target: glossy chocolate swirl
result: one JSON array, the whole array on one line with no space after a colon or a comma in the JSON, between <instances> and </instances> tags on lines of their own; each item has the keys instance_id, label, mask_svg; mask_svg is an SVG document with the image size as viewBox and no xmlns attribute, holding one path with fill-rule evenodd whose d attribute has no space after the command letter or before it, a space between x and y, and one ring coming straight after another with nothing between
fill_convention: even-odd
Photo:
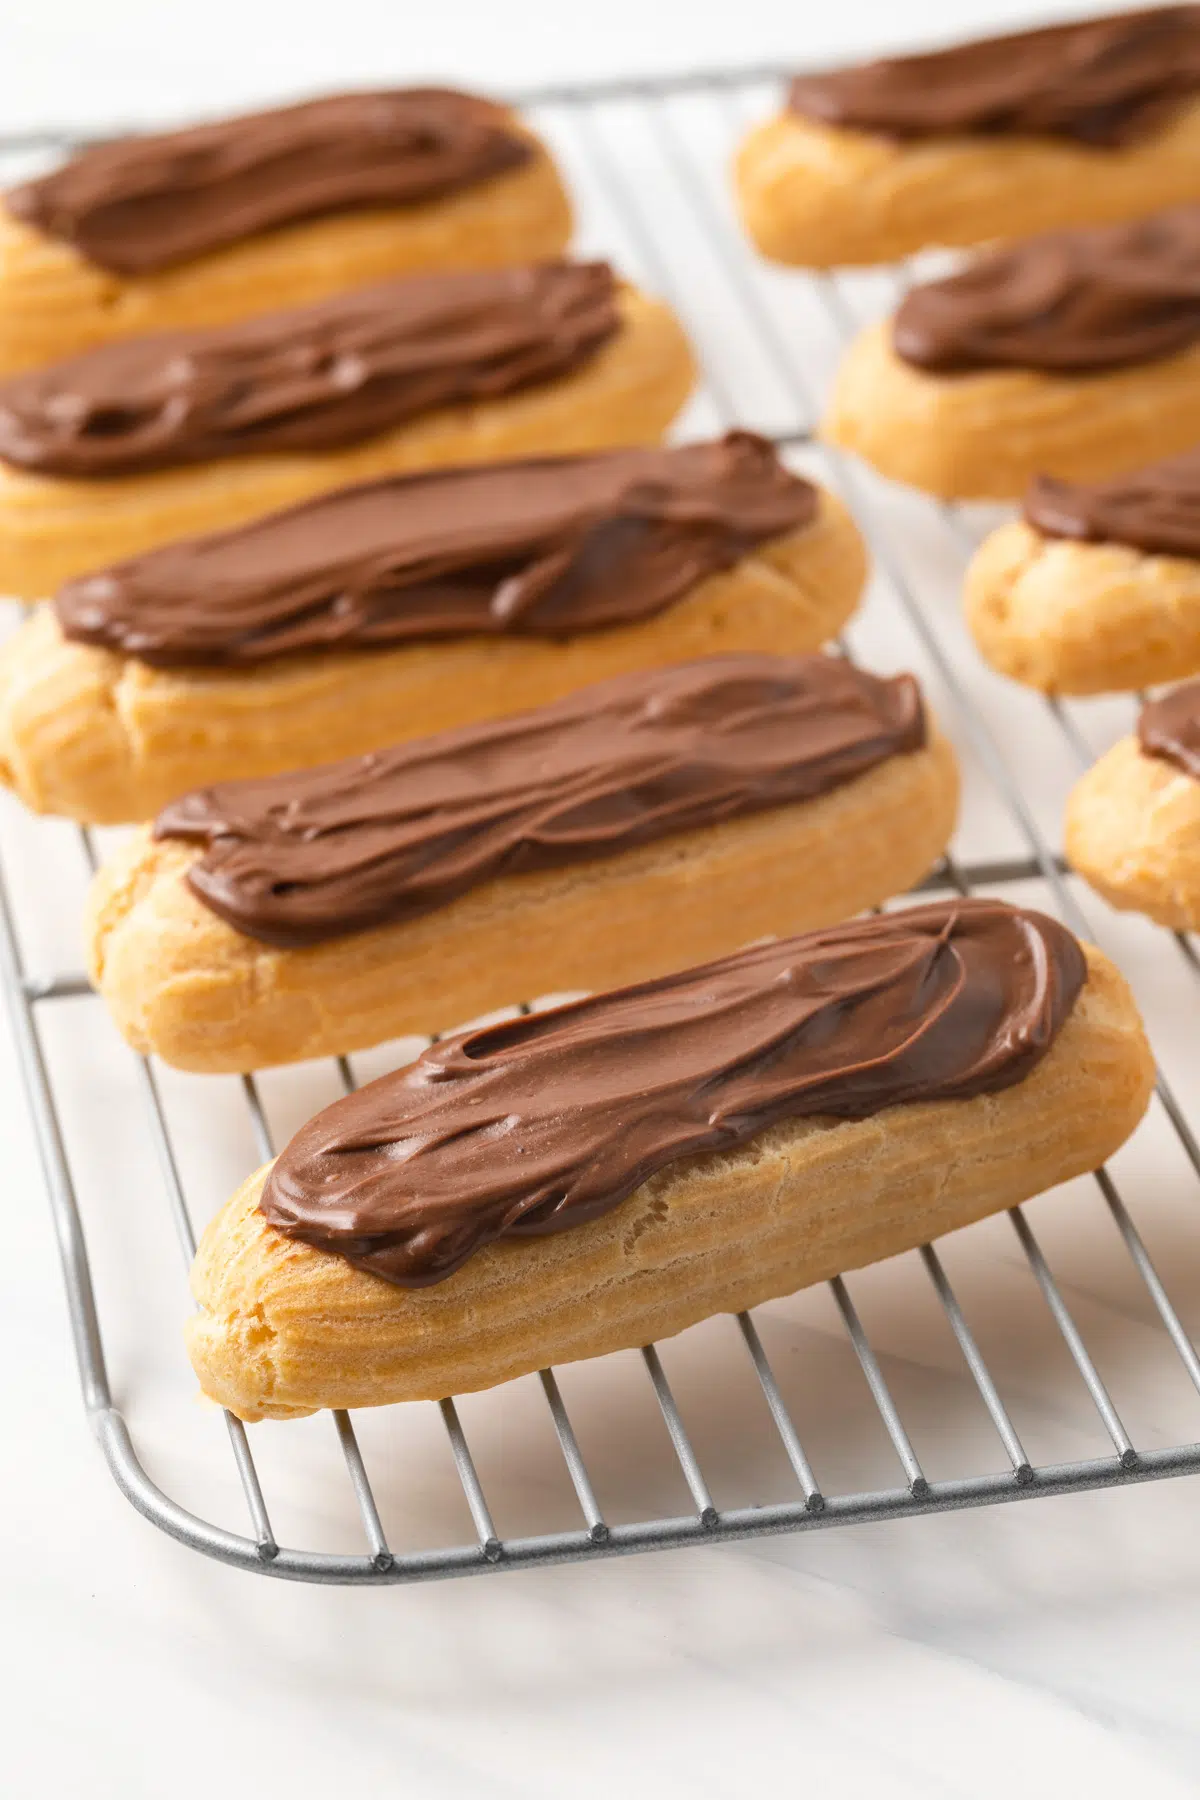
<instances>
[{"instance_id":1,"label":"glossy chocolate swirl","mask_svg":"<svg viewBox=\"0 0 1200 1800\"><path fill-rule=\"evenodd\" d=\"M495 464L397 477L334 492L232 531L181 541L65 585L54 602L63 635L162 667L243 665L304 651L385 648L410 641L472 634L559 637L646 620L768 539L812 523L819 499L813 485L786 471L768 442L740 431L712 443Z\"/></svg>"},{"instance_id":2,"label":"glossy chocolate swirl","mask_svg":"<svg viewBox=\"0 0 1200 1800\"><path fill-rule=\"evenodd\" d=\"M615 277L606 263L551 262L492 271L444 273L388 281L310 305L206 330L168 332L106 345L77 357L0 382L0 459L23 470L79 478L110 477L263 452L306 453L336 449L375 436L435 408L493 398L565 375L589 359L619 328Z\"/></svg>"},{"instance_id":3,"label":"glossy chocolate swirl","mask_svg":"<svg viewBox=\"0 0 1200 1800\"><path fill-rule=\"evenodd\" d=\"M1182 5L1143 10L980 40L929 53L884 60L794 79L789 96L789 110L825 123L903 140L956 135L1051 136L1104 148L1124 145L1156 131L1183 101L1200 90L1200 5Z\"/></svg>"},{"instance_id":4,"label":"glossy chocolate swirl","mask_svg":"<svg viewBox=\"0 0 1200 1800\"><path fill-rule=\"evenodd\" d=\"M426 1286L447 1277L492 1240L558 1232L601 1217L667 1164L698 1153L727 1152L780 1121L800 1118L861 1119L898 1104L961 1099L1010 1087L1025 1078L1049 1050L1087 977L1078 942L1055 920L994 901L955 899L753 947L718 962L440 1042L408 1066L331 1105L301 1130L272 1167L258 1205L272 1226L401 1286Z\"/></svg>"},{"instance_id":5,"label":"glossy chocolate swirl","mask_svg":"<svg viewBox=\"0 0 1200 1800\"><path fill-rule=\"evenodd\" d=\"M816 797L925 742L925 718L913 678L876 679L837 657L719 656L610 679L543 708L310 770L220 784L188 794L160 813L154 835L200 843L205 851L187 870L188 885L207 906L243 934L280 947L299 947L428 913L495 877L572 866L760 810Z\"/></svg>"},{"instance_id":6,"label":"glossy chocolate swirl","mask_svg":"<svg viewBox=\"0 0 1200 1800\"><path fill-rule=\"evenodd\" d=\"M1200 780L1200 680L1193 680L1177 686L1147 703L1141 711L1137 726L1137 737L1142 753L1170 763L1193 779Z\"/></svg>"},{"instance_id":7,"label":"glossy chocolate swirl","mask_svg":"<svg viewBox=\"0 0 1200 1800\"><path fill-rule=\"evenodd\" d=\"M126 138L89 148L52 173L9 191L3 200L9 212L47 236L67 242L94 264L117 274L135 276L168 267L283 225L338 212L411 206L476 184L528 161L533 149L499 106L451 89L414 89L342 94L168 133Z\"/></svg>"},{"instance_id":8,"label":"glossy chocolate swirl","mask_svg":"<svg viewBox=\"0 0 1200 1800\"><path fill-rule=\"evenodd\" d=\"M893 346L903 360L941 374L1011 367L1071 375L1148 362L1181 352L1200 340L1200 206L1192 204L1125 225L1057 231L1032 237L1011 247L978 257L955 275L910 289L894 317Z\"/></svg>"},{"instance_id":9,"label":"glossy chocolate swirl","mask_svg":"<svg viewBox=\"0 0 1200 1800\"><path fill-rule=\"evenodd\" d=\"M1042 475L1035 477L1025 495L1023 509L1026 520L1045 536L1083 541L1117 543L1152 553L1200 560L1200 451L1193 450L1104 482L1084 485Z\"/></svg>"}]
</instances>

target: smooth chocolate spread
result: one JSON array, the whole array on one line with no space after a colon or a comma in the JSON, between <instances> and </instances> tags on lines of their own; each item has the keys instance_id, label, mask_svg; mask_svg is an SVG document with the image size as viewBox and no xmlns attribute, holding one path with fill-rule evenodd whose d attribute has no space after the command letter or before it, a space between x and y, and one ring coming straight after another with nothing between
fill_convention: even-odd
<instances>
[{"instance_id":1,"label":"smooth chocolate spread","mask_svg":"<svg viewBox=\"0 0 1200 1800\"><path fill-rule=\"evenodd\" d=\"M1045 536L1093 542L1112 542L1154 553L1200 560L1200 451L1193 450L1102 483L1078 484L1042 475L1034 478L1025 495L1023 509L1026 520Z\"/></svg>"},{"instance_id":2,"label":"smooth chocolate spread","mask_svg":"<svg viewBox=\"0 0 1200 1800\"><path fill-rule=\"evenodd\" d=\"M1138 719L1137 735L1141 750L1146 754L1168 762L1192 778L1200 780L1200 680L1193 680L1175 687L1144 706Z\"/></svg>"},{"instance_id":3,"label":"smooth chocolate spread","mask_svg":"<svg viewBox=\"0 0 1200 1800\"><path fill-rule=\"evenodd\" d=\"M326 1108L293 1138L269 1174L258 1205L271 1225L401 1286L425 1286L454 1273L477 1249L498 1238L543 1235L588 1222L611 1210L663 1166L700 1152L725 1152L786 1118L860 1119L901 1103L949 1100L998 1091L1022 1080L1047 1053L1087 977L1081 946L1057 921L995 901L960 898L757 946L702 967L442 1041L412 1063Z\"/></svg>"},{"instance_id":4,"label":"smooth chocolate spread","mask_svg":"<svg viewBox=\"0 0 1200 1800\"><path fill-rule=\"evenodd\" d=\"M435 408L489 399L567 374L594 354L619 328L615 278L608 264L556 261L489 271L442 273L388 281L306 306L206 330L168 332L106 345L71 359L0 382L0 459L27 471L70 477L109 477L262 452L320 452L365 440Z\"/></svg>"},{"instance_id":5,"label":"smooth chocolate spread","mask_svg":"<svg viewBox=\"0 0 1200 1800\"><path fill-rule=\"evenodd\" d=\"M903 140L952 135L1053 136L1101 147L1118 147L1154 132L1186 98L1200 91L1200 5L1155 8L975 41L926 54L875 61L863 65L794 79L788 100L791 111L823 122Z\"/></svg>"},{"instance_id":6,"label":"smooth chocolate spread","mask_svg":"<svg viewBox=\"0 0 1200 1800\"><path fill-rule=\"evenodd\" d=\"M901 303L894 320L893 345L898 355L909 363L944 374L1010 366L1072 375L1147 362L1180 352L1200 340L1200 204L1166 211L1131 224L1050 232L975 259L956 275L912 288Z\"/></svg>"},{"instance_id":7,"label":"smooth chocolate spread","mask_svg":"<svg viewBox=\"0 0 1200 1800\"><path fill-rule=\"evenodd\" d=\"M448 89L414 89L337 95L169 133L126 138L87 149L53 173L10 190L3 198L9 212L48 236L67 242L100 267L125 276L166 268L279 226L335 212L413 205L478 183L526 161L533 152L502 109L484 100Z\"/></svg>"},{"instance_id":8,"label":"smooth chocolate spread","mask_svg":"<svg viewBox=\"0 0 1200 1800\"><path fill-rule=\"evenodd\" d=\"M298 947L431 912L493 877L583 863L751 812L814 797L851 780L892 755L921 748L926 738L920 691L909 675L886 680L865 674L838 657L721 656L614 678L522 715L445 732L386 751L275 777L223 783L185 795L159 814L154 835L201 843L205 849L185 877L199 899L243 934L281 947Z\"/></svg>"},{"instance_id":9,"label":"smooth chocolate spread","mask_svg":"<svg viewBox=\"0 0 1200 1800\"><path fill-rule=\"evenodd\" d=\"M63 634L163 667L246 664L305 650L382 648L414 640L479 634L557 637L645 620L764 541L813 522L819 498L811 484L787 472L766 440L734 431L715 443L495 464L394 478L344 489L229 532L180 541L64 586L54 601Z\"/></svg>"}]
</instances>

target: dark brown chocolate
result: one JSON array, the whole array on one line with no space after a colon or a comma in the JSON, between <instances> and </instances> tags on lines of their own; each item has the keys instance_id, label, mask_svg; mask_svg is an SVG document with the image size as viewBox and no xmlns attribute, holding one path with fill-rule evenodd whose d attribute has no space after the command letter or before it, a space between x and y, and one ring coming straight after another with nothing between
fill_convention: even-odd
<instances>
[{"instance_id":1,"label":"dark brown chocolate","mask_svg":"<svg viewBox=\"0 0 1200 1800\"><path fill-rule=\"evenodd\" d=\"M429 913L493 877L572 866L767 808L813 798L926 741L920 692L911 676L876 679L837 657L719 656L610 679L543 708L310 770L216 785L187 794L160 813L154 834L204 846L185 879L205 905L245 935L280 947L298 947Z\"/></svg>"},{"instance_id":2,"label":"dark brown chocolate","mask_svg":"<svg viewBox=\"0 0 1200 1800\"><path fill-rule=\"evenodd\" d=\"M892 1106L994 1093L1022 1081L1049 1051L1087 977L1078 941L1056 921L997 901L954 899L753 947L718 962L442 1041L404 1068L325 1108L293 1138L268 1175L258 1206L271 1226L403 1287L442 1281L492 1240L544 1235L587 1223L612 1210L659 1169L698 1153L730 1151L783 1119L864 1119ZM738 1207L737 1181L730 1181L729 1207Z\"/></svg>"},{"instance_id":3,"label":"dark brown chocolate","mask_svg":"<svg viewBox=\"0 0 1200 1800\"><path fill-rule=\"evenodd\" d=\"M1191 778L1200 780L1200 680L1193 680L1177 686L1145 704L1138 719L1137 736L1143 753L1171 764Z\"/></svg>"},{"instance_id":4,"label":"dark brown chocolate","mask_svg":"<svg viewBox=\"0 0 1200 1800\"><path fill-rule=\"evenodd\" d=\"M1027 521L1044 536L1082 541L1118 543L1151 553L1200 560L1200 451L1193 450L1104 482L1082 484L1042 475L1033 478L1022 507Z\"/></svg>"},{"instance_id":5,"label":"dark brown chocolate","mask_svg":"<svg viewBox=\"0 0 1200 1800\"><path fill-rule=\"evenodd\" d=\"M895 315L892 344L900 358L923 369L949 374L1010 367L1073 375L1149 362L1181 352L1200 340L1200 204L1168 210L1130 224L1065 230L1042 234L972 260L960 273L910 289Z\"/></svg>"},{"instance_id":6,"label":"dark brown chocolate","mask_svg":"<svg viewBox=\"0 0 1200 1800\"><path fill-rule=\"evenodd\" d=\"M788 97L791 111L824 123L901 140L949 136L1049 136L1103 148L1120 147L1154 133L1200 88L1200 5L1153 8L973 41L933 52L884 60L795 78Z\"/></svg>"},{"instance_id":7,"label":"dark brown chocolate","mask_svg":"<svg viewBox=\"0 0 1200 1800\"><path fill-rule=\"evenodd\" d=\"M712 443L495 464L392 478L335 492L228 532L180 541L67 584L54 601L63 635L162 667L246 665L297 652L383 648L422 639L485 635L560 637L646 620L768 539L811 524L819 502L813 485L787 472L767 441L740 431Z\"/></svg>"},{"instance_id":8,"label":"dark brown chocolate","mask_svg":"<svg viewBox=\"0 0 1200 1800\"><path fill-rule=\"evenodd\" d=\"M0 381L0 458L16 468L54 476L105 478L252 454L322 452L361 442L436 408L491 399L564 376L587 361L620 328L615 278L608 264L559 261L488 271L444 273L388 281L306 306L205 330L168 332L106 345L71 359Z\"/></svg>"},{"instance_id":9,"label":"dark brown chocolate","mask_svg":"<svg viewBox=\"0 0 1200 1800\"><path fill-rule=\"evenodd\" d=\"M442 197L519 166L531 156L531 146L499 106L451 89L414 89L342 94L168 133L125 138L86 149L53 173L10 190L3 200L9 212L46 235L69 243L91 262L116 274L136 276L174 265L283 225L339 212L405 207Z\"/></svg>"}]
</instances>

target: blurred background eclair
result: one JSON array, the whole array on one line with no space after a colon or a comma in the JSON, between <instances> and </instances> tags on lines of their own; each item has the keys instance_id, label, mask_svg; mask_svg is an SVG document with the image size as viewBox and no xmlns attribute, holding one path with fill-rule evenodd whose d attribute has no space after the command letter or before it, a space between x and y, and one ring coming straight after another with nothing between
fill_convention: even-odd
<instances>
[{"instance_id":1,"label":"blurred background eclair","mask_svg":"<svg viewBox=\"0 0 1200 1800\"><path fill-rule=\"evenodd\" d=\"M1025 493L1022 516L999 526L984 540L965 574L967 622L984 657L1000 672L1047 694L1081 695L1132 690L1200 673L1200 451L1194 449L1103 482L1075 483L1047 476L1036 477Z\"/></svg>"},{"instance_id":2,"label":"blurred background eclair","mask_svg":"<svg viewBox=\"0 0 1200 1800\"><path fill-rule=\"evenodd\" d=\"M1142 706L1134 732L1118 740L1083 776L1069 795L1063 843L1068 861L1109 904L1122 911L1136 911L1179 933L1200 928L1200 681L1191 680L1150 699Z\"/></svg>"},{"instance_id":3,"label":"blurred background eclair","mask_svg":"<svg viewBox=\"0 0 1200 1800\"><path fill-rule=\"evenodd\" d=\"M160 330L210 325L319 299L349 287L405 273L494 266L558 255L571 235L570 207L552 160L536 136L506 108L466 93L432 87L335 95L166 133L125 138L85 149L61 167L0 195L0 375L31 368L106 342Z\"/></svg>"},{"instance_id":4,"label":"blurred background eclair","mask_svg":"<svg viewBox=\"0 0 1200 1800\"><path fill-rule=\"evenodd\" d=\"M736 170L737 199L750 237L765 255L783 263L820 267L893 261L927 247L972 245L1066 225L1117 221L1200 197L1200 7L1182 4L1095 18L795 77L782 113L755 128L740 148Z\"/></svg>"},{"instance_id":5,"label":"blurred background eclair","mask_svg":"<svg viewBox=\"0 0 1200 1800\"><path fill-rule=\"evenodd\" d=\"M1200 437L1200 203L1155 214L1128 225L1063 229L978 255L953 275L912 286L891 318L866 330L852 343L838 372L823 431L832 442L857 452L883 474L945 499L1016 499L1037 473L1089 482L1192 447Z\"/></svg>"}]
</instances>

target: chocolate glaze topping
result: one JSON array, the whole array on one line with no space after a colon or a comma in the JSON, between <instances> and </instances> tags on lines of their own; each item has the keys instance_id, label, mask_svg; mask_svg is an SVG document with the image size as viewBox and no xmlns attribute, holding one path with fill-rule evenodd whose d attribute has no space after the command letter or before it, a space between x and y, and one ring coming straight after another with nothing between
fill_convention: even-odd
<instances>
[{"instance_id":1,"label":"chocolate glaze topping","mask_svg":"<svg viewBox=\"0 0 1200 1800\"><path fill-rule=\"evenodd\" d=\"M446 89L414 89L337 95L169 133L127 138L89 148L52 173L11 190L3 199L10 213L48 236L68 242L93 263L120 275L137 275L168 267L282 225L335 212L408 206L471 186L525 162L533 152L502 109L483 99Z\"/></svg>"},{"instance_id":2,"label":"chocolate glaze topping","mask_svg":"<svg viewBox=\"0 0 1200 1800\"><path fill-rule=\"evenodd\" d=\"M109 477L262 452L321 452L370 438L434 408L488 399L562 376L590 358L619 329L615 276L606 263L550 262L491 271L444 273L388 281L310 305L206 330L168 332L106 345L68 360L0 382L0 459L23 469L61 477Z\"/></svg>"},{"instance_id":3,"label":"chocolate glaze topping","mask_svg":"<svg viewBox=\"0 0 1200 1800\"><path fill-rule=\"evenodd\" d=\"M1200 780L1200 680L1193 680L1175 687L1144 706L1138 719L1137 736L1141 749L1145 754L1167 761L1192 778Z\"/></svg>"},{"instance_id":4,"label":"chocolate glaze topping","mask_svg":"<svg viewBox=\"0 0 1200 1800\"><path fill-rule=\"evenodd\" d=\"M981 40L930 53L885 60L794 79L788 100L791 111L831 124L903 140L952 135L1025 135L1061 137L1100 147L1121 146L1157 130L1184 99L1200 91L1200 5L1154 8Z\"/></svg>"},{"instance_id":5,"label":"chocolate glaze topping","mask_svg":"<svg viewBox=\"0 0 1200 1800\"><path fill-rule=\"evenodd\" d=\"M299 947L428 913L494 877L571 866L759 810L814 797L848 782L894 754L918 750L926 740L920 692L911 676L880 680L835 657L721 656L610 679L543 708L493 722L448 731L394 749L270 778L228 782L192 792L164 809L154 835L200 843L204 854L187 869L187 883L205 904L244 935L282 947Z\"/></svg>"},{"instance_id":6,"label":"chocolate glaze topping","mask_svg":"<svg viewBox=\"0 0 1200 1800\"><path fill-rule=\"evenodd\" d=\"M1193 450L1098 484L1078 484L1043 475L1033 478L1025 496L1023 509L1026 520L1045 536L1093 542L1112 542L1155 553L1200 560L1200 451Z\"/></svg>"},{"instance_id":7,"label":"chocolate glaze topping","mask_svg":"<svg viewBox=\"0 0 1200 1800\"><path fill-rule=\"evenodd\" d=\"M764 540L809 524L817 514L817 490L785 469L768 442L743 431L712 443L495 464L392 478L335 492L232 531L180 541L66 585L54 602L64 635L163 667L246 664L301 651L383 648L412 640L477 634L556 637L641 621L664 609L712 572L730 567Z\"/></svg>"},{"instance_id":8,"label":"chocolate glaze topping","mask_svg":"<svg viewBox=\"0 0 1200 1800\"><path fill-rule=\"evenodd\" d=\"M476 1251L495 1239L548 1234L586 1223L613 1209L660 1168L700 1152L727 1152L783 1119L862 1119L894 1105L992 1093L1023 1080L1048 1051L1087 977L1078 942L1057 921L992 900L951 900L753 947L718 962L442 1041L412 1063L326 1108L294 1137L268 1175L258 1206L271 1225L403 1287L427 1286L453 1273Z\"/></svg>"},{"instance_id":9,"label":"chocolate glaze topping","mask_svg":"<svg viewBox=\"0 0 1200 1800\"><path fill-rule=\"evenodd\" d=\"M1192 204L1125 225L1052 231L975 259L956 275L912 288L894 316L893 343L898 356L911 363L943 374L1009 367L1073 374L1147 362L1182 351L1200 339L1200 206Z\"/></svg>"}]
</instances>

